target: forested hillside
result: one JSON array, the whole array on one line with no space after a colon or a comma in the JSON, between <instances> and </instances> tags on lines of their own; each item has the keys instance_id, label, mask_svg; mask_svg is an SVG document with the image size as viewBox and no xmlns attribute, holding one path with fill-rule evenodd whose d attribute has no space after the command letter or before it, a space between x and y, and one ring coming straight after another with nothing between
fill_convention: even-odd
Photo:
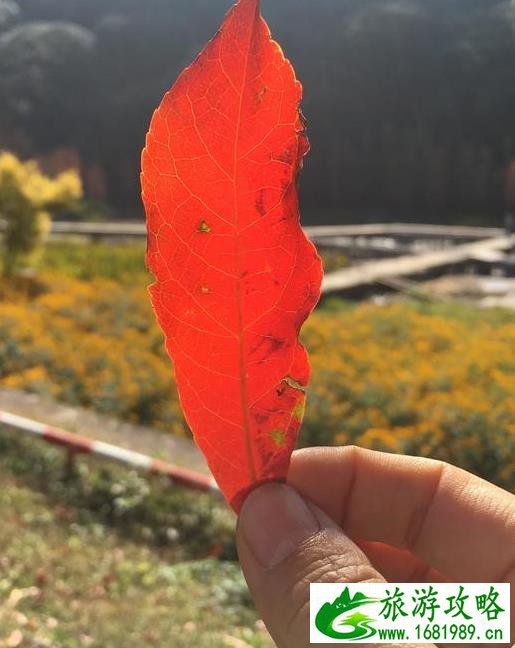
<instances>
[{"instance_id":1,"label":"forested hillside","mask_svg":"<svg viewBox=\"0 0 515 648\"><path fill-rule=\"evenodd\" d=\"M312 149L302 180L306 222L400 218L416 220L500 223L506 204L505 172L515 157L515 1L501 0L263 0L262 7L274 32L292 58L305 88L304 111L308 119ZM44 156L49 167L80 164L88 197L108 204L116 217L141 217L138 180L139 156L151 111L172 81L216 29L232 0L0 0L0 146L27 156Z\"/></svg>"}]
</instances>

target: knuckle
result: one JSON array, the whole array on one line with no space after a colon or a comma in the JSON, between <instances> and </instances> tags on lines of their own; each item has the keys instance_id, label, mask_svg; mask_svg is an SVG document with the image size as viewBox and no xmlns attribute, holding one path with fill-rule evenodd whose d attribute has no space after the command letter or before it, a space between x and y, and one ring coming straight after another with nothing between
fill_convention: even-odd
<instances>
[{"instance_id":1,"label":"knuckle","mask_svg":"<svg viewBox=\"0 0 515 648\"><path fill-rule=\"evenodd\" d=\"M400 544L404 548L415 554L427 521L430 515L443 479L450 467L450 465L442 461L434 461L433 464L434 473L431 484L427 494L424 498L417 502L411 514L409 522L406 526L403 539Z\"/></svg>"}]
</instances>

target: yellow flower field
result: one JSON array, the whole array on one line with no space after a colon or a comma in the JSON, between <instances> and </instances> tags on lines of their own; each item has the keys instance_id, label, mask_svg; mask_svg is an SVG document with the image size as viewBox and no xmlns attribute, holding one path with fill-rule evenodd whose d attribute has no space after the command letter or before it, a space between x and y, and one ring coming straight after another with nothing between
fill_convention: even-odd
<instances>
[{"instance_id":1,"label":"yellow flower field","mask_svg":"<svg viewBox=\"0 0 515 648\"><path fill-rule=\"evenodd\" d=\"M312 390L303 439L315 444L354 443L376 449L428 456L450 461L510 488L515 489L515 324L514 319L479 317L474 320L423 313L408 305L397 305L389 307L363 306L346 313L337 314L317 312L306 330L306 341L312 353L313 369Z\"/></svg>"},{"instance_id":2,"label":"yellow flower field","mask_svg":"<svg viewBox=\"0 0 515 648\"><path fill-rule=\"evenodd\" d=\"M385 307L366 305L350 308L325 306L313 314L302 335L311 355L313 374L306 417L301 438L301 445L355 443L378 449L431 456L454 462L508 488L515 489L515 319L509 312L466 309L420 307L404 304ZM42 275L40 293L31 297L4 287L0 297L0 385L49 395L131 421L145 423L176 434L189 434L183 421L174 385L171 367L164 351L162 335L155 323L142 276L129 284L98 277L87 281L48 272Z\"/></svg>"}]
</instances>

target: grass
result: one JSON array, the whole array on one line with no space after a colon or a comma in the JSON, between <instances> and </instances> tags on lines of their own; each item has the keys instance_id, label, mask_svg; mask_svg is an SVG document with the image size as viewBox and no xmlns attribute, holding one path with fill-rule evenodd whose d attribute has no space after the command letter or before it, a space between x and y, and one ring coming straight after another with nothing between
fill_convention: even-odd
<instances>
[{"instance_id":1,"label":"grass","mask_svg":"<svg viewBox=\"0 0 515 648\"><path fill-rule=\"evenodd\" d=\"M41 269L58 273L78 279L87 280L97 277L105 278L128 283L137 278L144 281L151 282L151 276L145 270L145 247L144 243L114 244L103 242L93 244L75 243L68 241L55 241L49 243L46 248L41 261ZM325 250L321 253L324 263L326 272L337 270L348 265L348 259L341 251Z\"/></svg>"},{"instance_id":2,"label":"grass","mask_svg":"<svg viewBox=\"0 0 515 648\"><path fill-rule=\"evenodd\" d=\"M67 241L55 241L48 244L41 260L41 269L54 272L77 279L87 280L97 277L107 278L120 282L129 283L137 278L150 283L151 279L145 268L145 247L144 243L118 244L112 244L101 242L94 244L75 243Z\"/></svg>"},{"instance_id":3,"label":"grass","mask_svg":"<svg viewBox=\"0 0 515 648\"><path fill-rule=\"evenodd\" d=\"M463 300L455 300L442 302L421 300L408 300L400 296L394 303L409 305L409 309L422 315L440 318L444 320L456 321L471 327L486 324L494 326L501 326L511 324L515 321L515 315L513 310L501 307L495 307L481 308L474 304ZM348 314L354 312L360 307L359 303L336 297L331 297L321 302L318 311L337 314Z\"/></svg>"},{"instance_id":4,"label":"grass","mask_svg":"<svg viewBox=\"0 0 515 648\"><path fill-rule=\"evenodd\" d=\"M88 245L66 241L49 242L41 261L41 270L53 272L76 279L89 280L95 278L106 278L121 283L151 283L152 278L145 268L145 245L141 243L119 244L100 243ZM417 301L412 302L412 307L422 314L437 316L447 319L455 319L473 325L482 322L500 325L513 322L513 311L501 308L482 309L472 304L456 300L445 302ZM326 272L335 270L348 266L348 259L339 251L326 250L322 252ZM356 303L333 297L321 303L321 309L336 312L350 311L357 307Z\"/></svg>"},{"instance_id":5,"label":"grass","mask_svg":"<svg viewBox=\"0 0 515 648\"><path fill-rule=\"evenodd\" d=\"M61 453L44 445L30 444L1 429L0 434L0 614L0 647L25 646L56 648L135 648L144 645L205 648L234 647L270 648L273 644L259 622L237 563L210 557L210 553L225 553L234 557L232 542L233 519L223 504L169 487L160 481L152 483L121 469L101 467L94 462L81 462L82 469L71 475L63 476ZM162 535L158 530L168 510L168 535ZM139 488L128 495L126 484L140 480ZM161 513L150 517L148 512L160 507ZM118 511L113 504L117 497L119 501ZM157 505L160 492L165 499Z\"/></svg>"}]
</instances>

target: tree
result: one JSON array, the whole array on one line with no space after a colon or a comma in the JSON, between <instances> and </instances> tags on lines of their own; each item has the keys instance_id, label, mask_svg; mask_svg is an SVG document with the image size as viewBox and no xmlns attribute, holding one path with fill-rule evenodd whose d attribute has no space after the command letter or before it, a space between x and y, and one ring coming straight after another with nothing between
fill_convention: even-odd
<instances>
[{"instance_id":1,"label":"tree","mask_svg":"<svg viewBox=\"0 0 515 648\"><path fill-rule=\"evenodd\" d=\"M515 85L512 78L515 55L515 0L281 0L266 0L262 5L274 34L294 63L305 89L303 105L312 147L301 183L306 223L351 219L480 220L488 225L502 216L502 176L507 161L515 158ZM97 198L105 198L114 212L125 218L141 215L138 176L140 154L152 110L183 67L190 63L235 0L0 0L0 146L27 157L46 155L58 148L74 149L80 159L85 186Z\"/></svg>"},{"instance_id":2,"label":"tree","mask_svg":"<svg viewBox=\"0 0 515 648\"><path fill-rule=\"evenodd\" d=\"M5 29L13 21L17 18L20 13L20 9L17 3L13 0L0 0L0 29Z\"/></svg>"},{"instance_id":3,"label":"tree","mask_svg":"<svg viewBox=\"0 0 515 648\"><path fill-rule=\"evenodd\" d=\"M0 94L2 98L2 112L25 133L37 153L47 152L58 146L75 146L84 145L93 136L89 128L89 98L91 94L90 84L92 75L91 62L96 42L95 36L88 30L76 24L60 21L52 22L36 21L28 23L21 23L0 34Z\"/></svg>"},{"instance_id":4,"label":"tree","mask_svg":"<svg viewBox=\"0 0 515 648\"><path fill-rule=\"evenodd\" d=\"M509 165L506 171L505 176L505 206L508 212L515 212L515 158Z\"/></svg>"},{"instance_id":5,"label":"tree","mask_svg":"<svg viewBox=\"0 0 515 648\"><path fill-rule=\"evenodd\" d=\"M3 225L2 252L3 274L8 277L13 275L21 257L34 251L42 242L49 228L51 212L71 206L82 196L82 188L80 180L75 170L63 172L53 179L44 175L34 161L23 162L9 152L0 153L0 221Z\"/></svg>"}]
</instances>

